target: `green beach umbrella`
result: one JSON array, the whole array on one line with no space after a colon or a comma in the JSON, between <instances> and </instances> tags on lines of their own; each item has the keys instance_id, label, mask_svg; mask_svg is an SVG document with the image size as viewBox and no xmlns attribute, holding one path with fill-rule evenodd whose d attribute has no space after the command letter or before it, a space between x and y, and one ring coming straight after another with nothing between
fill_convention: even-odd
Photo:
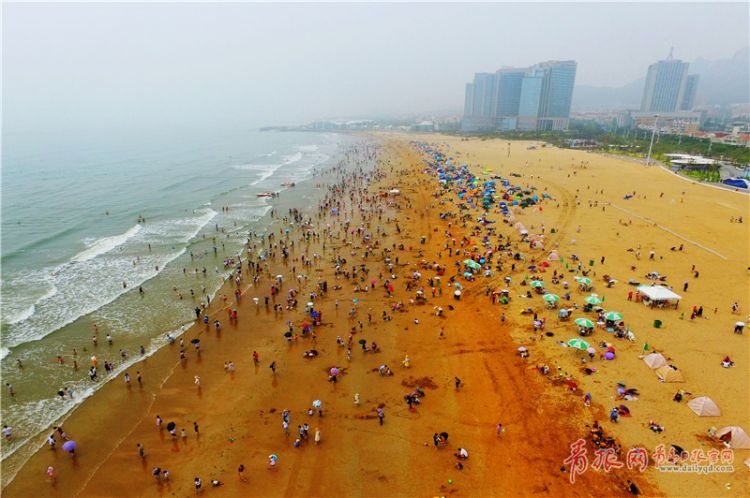
<instances>
[{"instance_id":1,"label":"green beach umbrella","mask_svg":"<svg viewBox=\"0 0 750 498\"><path fill-rule=\"evenodd\" d=\"M591 285L592 281L590 278L586 277L575 277L578 282L586 286Z\"/></svg>"},{"instance_id":2,"label":"green beach umbrella","mask_svg":"<svg viewBox=\"0 0 750 498\"><path fill-rule=\"evenodd\" d=\"M589 344L584 340L579 338L573 338L568 341L568 345L573 348L579 349L580 350L584 350L584 351L589 348Z\"/></svg>"},{"instance_id":3,"label":"green beach umbrella","mask_svg":"<svg viewBox=\"0 0 750 498\"><path fill-rule=\"evenodd\" d=\"M600 304L604 301L603 300L595 294L592 294L584 299L585 302L592 305L596 305Z\"/></svg>"},{"instance_id":4,"label":"green beach umbrella","mask_svg":"<svg viewBox=\"0 0 750 498\"><path fill-rule=\"evenodd\" d=\"M473 269L477 269L481 267L482 266L478 263L470 259L468 259L464 261L464 264L468 267Z\"/></svg>"},{"instance_id":5,"label":"green beach umbrella","mask_svg":"<svg viewBox=\"0 0 750 498\"><path fill-rule=\"evenodd\" d=\"M536 280L530 283L530 286L536 288L543 288L545 285L546 284L542 281Z\"/></svg>"},{"instance_id":6,"label":"green beach umbrella","mask_svg":"<svg viewBox=\"0 0 750 498\"><path fill-rule=\"evenodd\" d=\"M554 294L546 294L543 296L543 300L547 302L552 303L556 302L560 300L560 297Z\"/></svg>"},{"instance_id":7,"label":"green beach umbrella","mask_svg":"<svg viewBox=\"0 0 750 498\"><path fill-rule=\"evenodd\" d=\"M594 323L590 320L585 318L578 318L574 320L576 324L582 327L588 328L592 328L594 327Z\"/></svg>"},{"instance_id":8,"label":"green beach umbrella","mask_svg":"<svg viewBox=\"0 0 750 498\"><path fill-rule=\"evenodd\" d=\"M623 319L623 316L618 312L612 311L610 311L606 313L605 312L604 316L606 320L615 321L619 321Z\"/></svg>"}]
</instances>

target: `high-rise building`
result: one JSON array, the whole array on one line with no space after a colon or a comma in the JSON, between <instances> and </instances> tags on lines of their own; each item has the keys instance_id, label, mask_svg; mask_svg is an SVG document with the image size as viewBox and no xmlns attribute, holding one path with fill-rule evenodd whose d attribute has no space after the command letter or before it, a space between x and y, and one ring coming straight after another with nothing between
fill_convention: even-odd
<instances>
[{"instance_id":1,"label":"high-rise building","mask_svg":"<svg viewBox=\"0 0 750 498\"><path fill-rule=\"evenodd\" d=\"M463 126L464 131L496 130L567 130L577 63L573 61L549 61L527 68L503 68L494 73L477 73L472 83L466 85Z\"/></svg>"},{"instance_id":2,"label":"high-rise building","mask_svg":"<svg viewBox=\"0 0 750 498\"><path fill-rule=\"evenodd\" d=\"M671 50L669 57L665 60L659 61L649 66L641 106L641 112L654 113L671 113L692 108L698 81L698 76L688 76L689 63L673 58Z\"/></svg>"},{"instance_id":3,"label":"high-rise building","mask_svg":"<svg viewBox=\"0 0 750 498\"><path fill-rule=\"evenodd\" d=\"M537 69L530 69L524 76L522 81L518 117L517 129L523 131L532 131L537 129L537 125L541 103L542 89L544 81L544 71Z\"/></svg>"},{"instance_id":4,"label":"high-rise building","mask_svg":"<svg viewBox=\"0 0 750 498\"><path fill-rule=\"evenodd\" d=\"M693 109L699 80L699 75L688 75L684 92L680 107L680 110L685 111L689 111Z\"/></svg>"},{"instance_id":5,"label":"high-rise building","mask_svg":"<svg viewBox=\"0 0 750 498\"><path fill-rule=\"evenodd\" d=\"M537 65L544 73L544 78L540 100L539 117L537 125L537 129L548 131L564 130L568 128L569 118L577 66L576 61L552 61Z\"/></svg>"},{"instance_id":6,"label":"high-rise building","mask_svg":"<svg viewBox=\"0 0 750 498\"><path fill-rule=\"evenodd\" d=\"M504 68L499 70L495 73L496 83L496 100L497 106L496 110L495 127L501 131L514 130L517 128L517 124L523 79L527 69L511 68Z\"/></svg>"},{"instance_id":7,"label":"high-rise building","mask_svg":"<svg viewBox=\"0 0 750 498\"><path fill-rule=\"evenodd\" d=\"M465 102L465 108L463 124L464 129L472 131L481 131L490 130L494 128L496 90L495 89L495 75L492 73L476 73L474 77L473 83L467 84Z\"/></svg>"}]
</instances>

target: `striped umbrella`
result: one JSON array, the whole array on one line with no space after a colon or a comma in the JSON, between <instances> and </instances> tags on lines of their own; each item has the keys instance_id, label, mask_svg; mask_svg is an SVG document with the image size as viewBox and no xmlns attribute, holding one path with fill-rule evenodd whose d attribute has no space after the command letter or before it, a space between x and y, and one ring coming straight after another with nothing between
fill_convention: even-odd
<instances>
[{"instance_id":1,"label":"striped umbrella","mask_svg":"<svg viewBox=\"0 0 750 498\"><path fill-rule=\"evenodd\" d=\"M604 316L606 320L615 321L619 321L623 319L623 315L618 312L614 311L610 311L606 313L605 312Z\"/></svg>"},{"instance_id":2,"label":"striped umbrella","mask_svg":"<svg viewBox=\"0 0 750 498\"><path fill-rule=\"evenodd\" d=\"M551 303L552 303L556 302L560 300L560 297L554 294L545 294L543 297L544 301Z\"/></svg>"},{"instance_id":3,"label":"striped umbrella","mask_svg":"<svg viewBox=\"0 0 750 498\"><path fill-rule=\"evenodd\" d=\"M531 288L532 287L537 288L542 288L546 285L545 284L543 281L537 280L535 280L530 283Z\"/></svg>"},{"instance_id":4,"label":"striped umbrella","mask_svg":"<svg viewBox=\"0 0 750 498\"><path fill-rule=\"evenodd\" d=\"M586 286L591 285L592 281L590 278L586 277L575 277L577 281L581 284L586 285Z\"/></svg>"},{"instance_id":5,"label":"striped umbrella","mask_svg":"<svg viewBox=\"0 0 750 498\"><path fill-rule=\"evenodd\" d=\"M568 341L568 344L570 347L585 351L589 348L589 344L584 340L579 338L573 338Z\"/></svg>"},{"instance_id":6,"label":"striped umbrella","mask_svg":"<svg viewBox=\"0 0 750 498\"><path fill-rule=\"evenodd\" d=\"M595 294L592 294L584 299L585 302L592 305L598 305L602 303L603 301L600 297Z\"/></svg>"},{"instance_id":7,"label":"striped umbrella","mask_svg":"<svg viewBox=\"0 0 750 498\"><path fill-rule=\"evenodd\" d=\"M594 323L590 320L585 318L578 318L574 320L576 324L582 327L588 328L592 328L594 327Z\"/></svg>"}]
</instances>

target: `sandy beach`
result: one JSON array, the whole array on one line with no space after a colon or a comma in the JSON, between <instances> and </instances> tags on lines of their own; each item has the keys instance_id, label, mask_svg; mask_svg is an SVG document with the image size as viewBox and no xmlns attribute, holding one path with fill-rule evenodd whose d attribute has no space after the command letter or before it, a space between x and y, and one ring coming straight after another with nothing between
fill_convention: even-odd
<instances>
[{"instance_id":1,"label":"sandy beach","mask_svg":"<svg viewBox=\"0 0 750 498\"><path fill-rule=\"evenodd\" d=\"M240 284L226 283L227 305L217 298L208 310L209 324L199 321L183 335L186 359L179 359L180 343L171 344L128 371L134 380L128 387L121 376L111 381L64 420L65 433L78 444L75 455L42 447L3 489L4 496L195 496L194 478L202 479L201 493L210 496L626 496L630 479L648 496L747 496L750 492L747 449L734 450L733 471L702 474L633 469L587 470L571 482L571 466L565 462L576 439L587 438L590 463L595 463L589 428L596 420L621 450L622 462L629 449L677 445L689 452L724 448L705 436L710 427L739 426L750 432L749 335L732 333L736 322L748 319L748 196L687 181L659 168L583 152L541 147L537 144L431 135L380 134L370 138L379 145L375 173L358 172L354 167L327 172L328 205L312 206L293 221L288 212L277 212L273 240L253 238L252 268L244 260ZM487 213L488 225L479 224L482 208L459 209L458 189L442 189L424 150L441 151L457 166L464 164L483 182L497 175L541 197L540 203L511 211L540 245L533 249L494 204ZM558 307L582 306L592 291L604 298L603 310L620 312L633 339L619 338L599 327L585 340L598 351L593 357L559 343L579 337L574 321L562 321L525 282L542 277L548 292L563 296ZM678 307L649 308L627 296L651 272L658 272L682 299ZM662 383L640 357L657 350L684 375L685 383ZM485 253L481 241L492 227L491 246L508 243L508 250L493 250L492 262L466 280L462 261ZM719 417L698 417L686 404L696 396L710 396L722 410ZM322 315L321 323L303 335L308 300ZM612 408L623 403L631 413L615 423L608 418ZM528 307L546 322L543 332L534 331L533 316L519 313ZM491 291L509 289L510 303L492 302ZM579 290L576 280L585 270L593 285L590 291ZM309 439L294 447L300 424L309 424ZM617 387L638 389L632 399L616 400ZM411 410L404 399L419 387L419 404ZM433 434L449 433L445 447L434 445ZM613 360L604 360L604 341L617 350ZM364 352L359 341L377 342L378 352ZM169 479L155 479L153 468L169 469ZM454 299L451 276L462 288L461 300ZM308 412L314 400L322 401L322 415ZM289 410L289 435L282 429L283 411ZM447 267L438 287L434 265ZM226 308L237 308L237 321L228 321ZM256 257L263 246L272 252L263 262ZM572 318L597 318L576 308ZM243 294L236 306L230 299L237 287ZM298 304L286 310L292 287ZM282 274L278 298L269 296ZM470 458L457 459L458 448L466 448ZM688 393L680 403L672 399L678 390ZM730 356L735 366L722 368L723 357ZM176 423L176 438L165 427L170 421ZM570 284L552 283L553 272ZM658 433L649 429L650 420L664 429ZM703 308L702 316L691 317L694 306ZM381 375L380 365L387 365L393 375ZM333 383L330 378L332 367L341 370ZM293 340L284 338L291 320ZM419 304L418 289L423 289L426 302ZM54 480L46 477L48 466L54 467ZM190 342L200 338L200 355ZM269 469L269 454L279 457ZM548 259L554 249L562 260ZM590 392L590 407L582 400Z\"/></svg>"}]
</instances>

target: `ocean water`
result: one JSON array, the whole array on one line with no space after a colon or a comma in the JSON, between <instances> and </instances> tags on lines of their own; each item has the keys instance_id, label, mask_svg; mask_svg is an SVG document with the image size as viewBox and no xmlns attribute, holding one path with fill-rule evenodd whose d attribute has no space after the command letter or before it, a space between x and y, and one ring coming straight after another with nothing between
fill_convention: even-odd
<instances>
[{"instance_id":1,"label":"ocean water","mask_svg":"<svg viewBox=\"0 0 750 498\"><path fill-rule=\"evenodd\" d=\"M97 389L100 383L92 383L87 376L90 355L98 356L100 376L106 359L122 370L141 357L138 350L142 344L149 354L165 343L165 334L192 322L194 307L215 293L225 278L224 259L241 254L248 230L263 232L273 200L256 196L261 192L293 190L299 208L311 202L313 172L335 163L343 146L357 139L336 134L247 132L184 135L167 133L128 137L120 135L80 136L69 134L50 136L7 135L3 137L0 338L2 379L12 384L18 394L12 399L3 384L2 422L14 428L15 440L2 444L2 457L7 457ZM73 389L74 399L60 399L56 392L63 387ZM96 324L99 331L99 346L91 344ZM72 369L74 347L78 354L79 370ZM112 334L115 345L107 347L106 334ZM124 361L119 355L120 348L129 353ZM63 367L57 363L58 354L66 360ZM296 181L296 188L281 185Z\"/></svg>"}]
</instances>

